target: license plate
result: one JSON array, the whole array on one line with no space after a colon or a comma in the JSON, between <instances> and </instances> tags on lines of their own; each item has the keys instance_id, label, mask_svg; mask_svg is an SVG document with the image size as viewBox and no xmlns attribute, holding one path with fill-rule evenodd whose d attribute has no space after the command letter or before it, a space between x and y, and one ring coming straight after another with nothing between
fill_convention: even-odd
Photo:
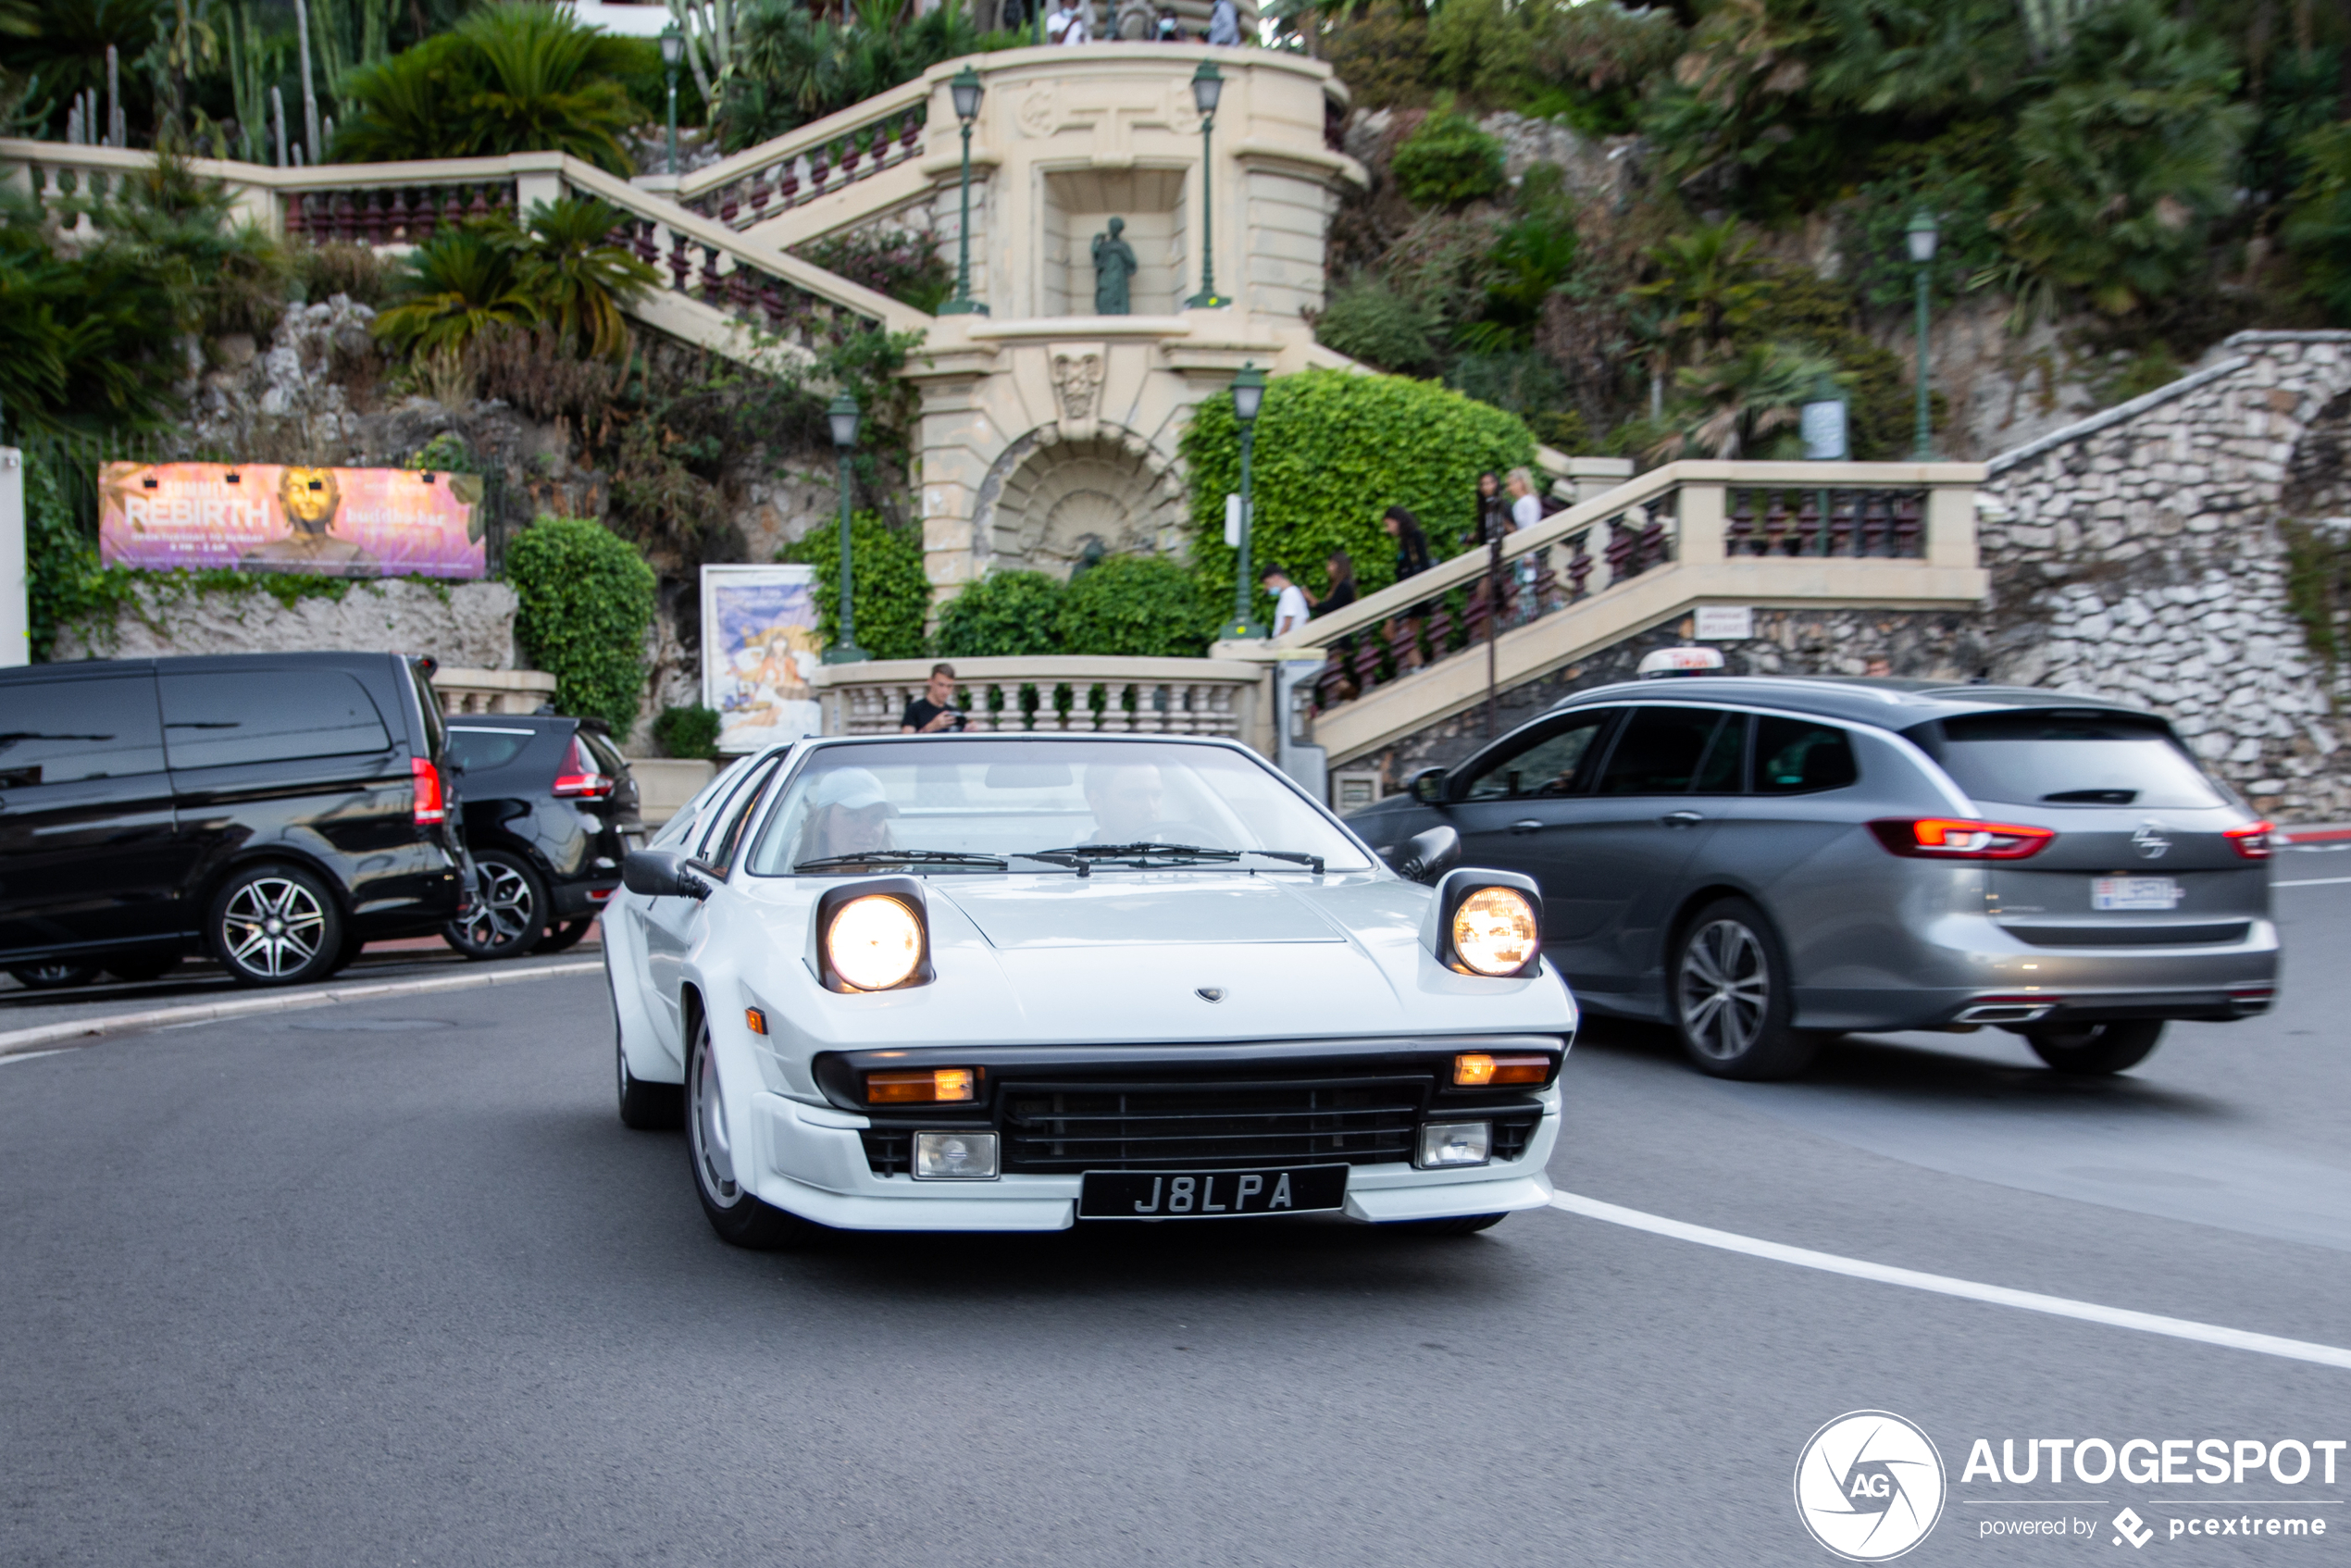
<instances>
[{"instance_id":1,"label":"license plate","mask_svg":"<svg viewBox=\"0 0 2351 1568\"><path fill-rule=\"evenodd\" d=\"M1344 1206L1349 1166L1337 1164L1309 1167L1205 1172L1084 1172L1077 1215L1090 1219L1205 1218L1337 1210Z\"/></svg>"},{"instance_id":2,"label":"license plate","mask_svg":"<svg viewBox=\"0 0 2351 1568\"><path fill-rule=\"evenodd\" d=\"M2176 908L2183 893L2179 882L2170 877L2094 877L2092 888L2093 908L2099 911L2170 911Z\"/></svg>"}]
</instances>

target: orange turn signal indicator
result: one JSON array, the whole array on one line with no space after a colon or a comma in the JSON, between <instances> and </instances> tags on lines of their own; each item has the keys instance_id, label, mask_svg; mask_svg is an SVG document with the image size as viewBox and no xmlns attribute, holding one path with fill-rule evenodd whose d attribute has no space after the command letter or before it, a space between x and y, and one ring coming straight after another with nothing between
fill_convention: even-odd
<instances>
[{"instance_id":1,"label":"orange turn signal indicator","mask_svg":"<svg viewBox=\"0 0 2351 1568\"><path fill-rule=\"evenodd\" d=\"M870 1104L973 1102L975 1099L979 1070L964 1067L921 1070L894 1070L868 1072L865 1076L865 1099Z\"/></svg>"},{"instance_id":2,"label":"orange turn signal indicator","mask_svg":"<svg viewBox=\"0 0 2351 1568\"><path fill-rule=\"evenodd\" d=\"M766 1019L763 1010L757 1007L747 1007L745 1011L745 1022L747 1027L752 1033L764 1036L768 1032Z\"/></svg>"},{"instance_id":3,"label":"orange turn signal indicator","mask_svg":"<svg viewBox=\"0 0 2351 1568\"><path fill-rule=\"evenodd\" d=\"M1475 1088L1511 1085L1541 1085L1551 1071L1549 1058L1539 1055L1494 1055L1478 1052L1455 1056L1452 1080L1455 1086Z\"/></svg>"}]
</instances>

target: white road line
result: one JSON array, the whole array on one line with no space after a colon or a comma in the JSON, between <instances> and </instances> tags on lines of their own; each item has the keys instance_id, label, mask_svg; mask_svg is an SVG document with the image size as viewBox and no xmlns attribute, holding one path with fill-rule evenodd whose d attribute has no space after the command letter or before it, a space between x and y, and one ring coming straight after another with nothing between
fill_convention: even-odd
<instances>
[{"instance_id":1,"label":"white road line","mask_svg":"<svg viewBox=\"0 0 2351 1568\"><path fill-rule=\"evenodd\" d=\"M0 1059L29 1052L63 1041L330 1005L342 1002L520 983L554 977L603 972L602 960L585 960L520 969L483 965L459 975L338 985L319 989L244 994L222 1001L94 1017L81 1017L0 1034Z\"/></svg>"},{"instance_id":2,"label":"white road line","mask_svg":"<svg viewBox=\"0 0 2351 1568\"><path fill-rule=\"evenodd\" d=\"M2351 883L2351 877L2297 879L2273 881L2270 886L2274 888L2333 885Z\"/></svg>"},{"instance_id":3,"label":"white road line","mask_svg":"<svg viewBox=\"0 0 2351 1568\"><path fill-rule=\"evenodd\" d=\"M68 1048L57 1048L54 1049L0 1055L0 1065L36 1059L53 1054L64 1053Z\"/></svg>"},{"instance_id":4,"label":"white road line","mask_svg":"<svg viewBox=\"0 0 2351 1568\"><path fill-rule=\"evenodd\" d=\"M1861 1279L1914 1288L1964 1299L2351 1370L2351 1350L2096 1304L1882 1264L1791 1246L1682 1222L1560 1190L1551 1201L1554 1207L1585 1217L1730 1251Z\"/></svg>"}]
</instances>

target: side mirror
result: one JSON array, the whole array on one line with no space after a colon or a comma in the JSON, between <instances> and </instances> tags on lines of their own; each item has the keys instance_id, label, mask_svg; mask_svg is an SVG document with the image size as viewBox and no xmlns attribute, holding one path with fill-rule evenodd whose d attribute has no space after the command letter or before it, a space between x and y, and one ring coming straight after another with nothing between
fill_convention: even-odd
<instances>
[{"instance_id":1,"label":"side mirror","mask_svg":"<svg viewBox=\"0 0 2351 1568\"><path fill-rule=\"evenodd\" d=\"M1426 830L1406 841L1392 863L1399 875L1409 880L1432 883L1458 864L1462 851L1459 833L1451 826L1440 826Z\"/></svg>"},{"instance_id":2,"label":"side mirror","mask_svg":"<svg viewBox=\"0 0 2351 1568\"><path fill-rule=\"evenodd\" d=\"M706 900L713 889L703 874L707 870L680 851L670 849L641 849L631 852L623 863L623 883L629 891L656 897L674 895Z\"/></svg>"},{"instance_id":3,"label":"side mirror","mask_svg":"<svg viewBox=\"0 0 2351 1568\"><path fill-rule=\"evenodd\" d=\"M1430 805L1440 805L1444 803L1447 780L1449 777L1448 770L1442 767L1430 767L1418 771L1408 779L1406 789L1411 797L1418 803Z\"/></svg>"}]
</instances>

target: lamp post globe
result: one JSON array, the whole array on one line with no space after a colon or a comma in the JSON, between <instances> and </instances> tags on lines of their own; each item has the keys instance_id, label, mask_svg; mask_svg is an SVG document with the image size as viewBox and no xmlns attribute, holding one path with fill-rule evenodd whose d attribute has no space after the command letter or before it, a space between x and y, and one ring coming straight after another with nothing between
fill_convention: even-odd
<instances>
[{"instance_id":1,"label":"lamp post globe","mask_svg":"<svg viewBox=\"0 0 2351 1568\"><path fill-rule=\"evenodd\" d=\"M1914 214L1904 231L1908 252L1914 268L1916 333L1916 372L1914 459L1927 462L1933 456L1929 381L1930 271L1939 243L1939 229L1932 212L1922 208Z\"/></svg>"},{"instance_id":2,"label":"lamp post globe","mask_svg":"<svg viewBox=\"0 0 2351 1568\"><path fill-rule=\"evenodd\" d=\"M677 116L678 72L683 58L685 44L684 35L674 22L665 28L660 35L659 46L666 81L668 173L674 178L678 172L678 155Z\"/></svg>"},{"instance_id":3,"label":"lamp post globe","mask_svg":"<svg viewBox=\"0 0 2351 1568\"><path fill-rule=\"evenodd\" d=\"M844 392L832 401L827 411L836 452L840 492L839 536L840 541L839 641L824 653L825 664L864 663L870 656L855 641L853 620L854 588L852 546L852 518L851 454L857 439L861 416L861 407L853 396Z\"/></svg>"},{"instance_id":4,"label":"lamp post globe","mask_svg":"<svg viewBox=\"0 0 2351 1568\"><path fill-rule=\"evenodd\" d=\"M1213 285L1212 165L1213 123L1223 86L1223 75L1213 61L1204 59L1199 64L1190 83L1196 108L1201 118L1202 145L1200 218L1201 281L1200 292L1185 302L1185 308L1219 308L1232 303L1216 292Z\"/></svg>"},{"instance_id":5,"label":"lamp post globe","mask_svg":"<svg viewBox=\"0 0 2351 1568\"><path fill-rule=\"evenodd\" d=\"M950 82L952 103L960 125L962 156L959 193L958 262L955 295L939 308L941 315L989 314L987 305L974 300L970 293L971 145L974 125L984 96L985 85L976 69L967 64Z\"/></svg>"},{"instance_id":6,"label":"lamp post globe","mask_svg":"<svg viewBox=\"0 0 2351 1568\"><path fill-rule=\"evenodd\" d=\"M1231 384L1239 437L1240 519L1234 618L1222 633L1228 640L1262 639L1265 630L1253 618L1255 585L1252 579L1252 461L1255 421L1261 410L1267 384L1266 373L1247 361Z\"/></svg>"}]
</instances>

